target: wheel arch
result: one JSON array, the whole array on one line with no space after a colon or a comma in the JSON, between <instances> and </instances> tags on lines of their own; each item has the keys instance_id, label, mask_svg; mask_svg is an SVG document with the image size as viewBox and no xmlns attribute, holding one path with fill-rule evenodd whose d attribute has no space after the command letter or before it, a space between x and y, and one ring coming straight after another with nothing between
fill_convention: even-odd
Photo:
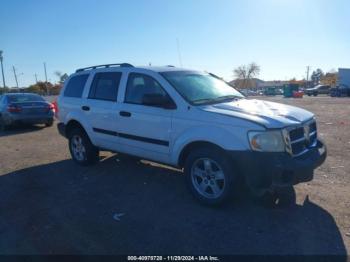
<instances>
[{"instance_id":1,"label":"wheel arch","mask_svg":"<svg viewBox=\"0 0 350 262\"><path fill-rule=\"evenodd\" d=\"M72 119L68 121L65 128L65 132L67 139L69 136L70 132L76 128L80 128L83 131L88 135L83 125L78 121L74 119Z\"/></svg>"},{"instance_id":2,"label":"wheel arch","mask_svg":"<svg viewBox=\"0 0 350 262\"><path fill-rule=\"evenodd\" d=\"M198 141L193 141L184 146L179 155L177 164L178 164L179 167L183 167L185 163L186 159L190 153L190 152L199 148L204 148L202 147L210 148L221 151L225 151L222 147L214 143L208 141L200 140Z\"/></svg>"}]
</instances>

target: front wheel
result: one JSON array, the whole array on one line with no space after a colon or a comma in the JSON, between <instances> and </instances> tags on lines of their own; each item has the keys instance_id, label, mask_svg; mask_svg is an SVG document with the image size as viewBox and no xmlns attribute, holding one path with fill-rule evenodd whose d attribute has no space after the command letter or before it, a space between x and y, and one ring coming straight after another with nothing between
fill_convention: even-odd
<instances>
[{"instance_id":1,"label":"front wheel","mask_svg":"<svg viewBox=\"0 0 350 262\"><path fill-rule=\"evenodd\" d=\"M219 150L207 148L192 151L187 158L185 165L185 174L190 190L194 196L196 198L201 202L208 205L217 205L223 203L231 196L234 190L233 185L235 175L232 168L232 164L229 158L225 154Z\"/></svg>"},{"instance_id":2,"label":"front wheel","mask_svg":"<svg viewBox=\"0 0 350 262\"><path fill-rule=\"evenodd\" d=\"M71 155L73 160L80 165L84 166L91 165L97 162L99 157L99 151L91 142L89 138L85 132L79 128L72 130L69 135L69 147Z\"/></svg>"}]
</instances>

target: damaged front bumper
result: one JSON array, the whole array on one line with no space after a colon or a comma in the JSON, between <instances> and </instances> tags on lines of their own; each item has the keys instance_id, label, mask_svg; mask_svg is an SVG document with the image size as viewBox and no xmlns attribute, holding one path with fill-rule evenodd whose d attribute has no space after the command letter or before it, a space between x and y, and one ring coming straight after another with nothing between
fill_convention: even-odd
<instances>
[{"instance_id":1,"label":"damaged front bumper","mask_svg":"<svg viewBox=\"0 0 350 262\"><path fill-rule=\"evenodd\" d=\"M316 146L311 148L303 154L297 157L293 157L286 152L276 153L272 153L248 151L230 151L229 153L232 157L233 160L238 167L246 182L246 183L253 193L260 195L274 187L291 186L303 182L311 181L313 178L313 171L325 161L327 154L327 148L321 140L317 140Z\"/></svg>"}]
</instances>

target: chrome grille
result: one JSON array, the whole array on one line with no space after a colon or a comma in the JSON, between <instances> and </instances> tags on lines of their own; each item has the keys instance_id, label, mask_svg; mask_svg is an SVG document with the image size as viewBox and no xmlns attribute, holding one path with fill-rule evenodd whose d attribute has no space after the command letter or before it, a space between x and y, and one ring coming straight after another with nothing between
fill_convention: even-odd
<instances>
[{"instance_id":1,"label":"chrome grille","mask_svg":"<svg viewBox=\"0 0 350 262\"><path fill-rule=\"evenodd\" d=\"M304 153L311 147L315 146L315 145L317 141L317 128L316 123L314 120L307 122L300 126L292 128L289 131L289 135L291 154L294 156L298 156Z\"/></svg>"}]
</instances>

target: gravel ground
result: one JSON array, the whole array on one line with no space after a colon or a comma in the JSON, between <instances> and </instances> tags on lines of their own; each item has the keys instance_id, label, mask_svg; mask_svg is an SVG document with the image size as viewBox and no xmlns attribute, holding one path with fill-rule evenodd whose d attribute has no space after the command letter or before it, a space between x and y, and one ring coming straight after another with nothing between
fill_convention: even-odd
<instances>
[{"instance_id":1,"label":"gravel ground","mask_svg":"<svg viewBox=\"0 0 350 262\"><path fill-rule=\"evenodd\" d=\"M206 254L347 254L350 249L350 131L350 99L344 98L316 97L297 99L284 99L277 96L263 99L299 106L316 113L320 135L328 145L328 157L325 163L315 171L315 180L295 187L296 202L288 207L269 208L259 205L250 197L244 194L221 208L210 208L199 205L190 195L185 186L182 172L144 161L140 162L124 156L103 152L101 162L96 166L85 168L75 165L70 159L66 140L58 135L56 128L28 127L15 128L0 135L0 254Z\"/></svg>"}]
</instances>

